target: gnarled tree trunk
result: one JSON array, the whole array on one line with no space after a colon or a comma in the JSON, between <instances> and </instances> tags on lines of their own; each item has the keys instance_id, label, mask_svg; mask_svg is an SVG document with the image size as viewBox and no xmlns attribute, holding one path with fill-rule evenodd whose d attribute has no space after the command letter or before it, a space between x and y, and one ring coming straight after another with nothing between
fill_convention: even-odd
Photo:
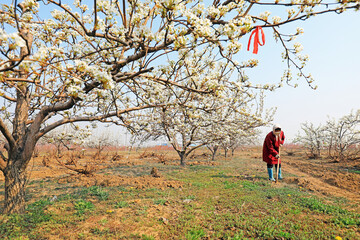
<instances>
[{"instance_id":1,"label":"gnarled tree trunk","mask_svg":"<svg viewBox=\"0 0 360 240\"><path fill-rule=\"evenodd\" d=\"M25 208L25 187L27 180L25 172L15 164L12 164L7 166L3 173L5 177L5 201L4 206L3 213L20 213L24 212Z\"/></svg>"},{"instance_id":2,"label":"gnarled tree trunk","mask_svg":"<svg viewBox=\"0 0 360 240\"><path fill-rule=\"evenodd\" d=\"M35 145L35 140L32 138L27 138L28 135L24 134L19 141L25 143L20 145L15 144L12 148L8 150L8 158L6 162L6 166L1 169L5 177L5 198L4 207L2 212L7 214L12 213L23 213L25 209L25 192L27 180L26 168L29 162L34 151ZM31 139L32 141L28 141Z\"/></svg>"}]
</instances>

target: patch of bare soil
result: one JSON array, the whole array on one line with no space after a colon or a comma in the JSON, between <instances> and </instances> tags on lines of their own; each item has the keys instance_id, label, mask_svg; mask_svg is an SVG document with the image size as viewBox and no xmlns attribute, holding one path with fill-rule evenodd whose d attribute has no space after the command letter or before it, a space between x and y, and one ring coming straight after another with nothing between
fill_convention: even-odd
<instances>
[{"instance_id":1,"label":"patch of bare soil","mask_svg":"<svg viewBox=\"0 0 360 240\"><path fill-rule=\"evenodd\" d=\"M183 183L179 181L168 180L162 177L154 177L150 175L146 176L132 177L125 177L113 175L108 175L96 174L89 176L82 175L78 174L73 174L75 175L66 176L59 179L57 183L64 184L70 183L75 186L83 186L87 187L92 186L128 186L137 188L141 189L152 188L157 188L164 189L168 187L171 188L182 188Z\"/></svg>"},{"instance_id":2,"label":"patch of bare soil","mask_svg":"<svg viewBox=\"0 0 360 240\"><path fill-rule=\"evenodd\" d=\"M33 180L38 179L44 179L50 177L62 177L62 176L78 172L89 174L93 174L103 169L111 167L128 166L135 166L155 163L159 163L175 165L180 165L180 160L173 156L168 156L164 153L144 152L117 152L105 151L100 155L93 151L89 150L84 153L79 151L70 152L64 152L60 157L56 157L54 153L50 151L48 152L43 152L32 158L27 169L29 179ZM0 182L5 180L2 172L0 172Z\"/></svg>"},{"instance_id":3,"label":"patch of bare soil","mask_svg":"<svg viewBox=\"0 0 360 240\"><path fill-rule=\"evenodd\" d=\"M333 161L324 159L316 160L310 160L299 157L292 157L286 156L283 160L283 165L284 171L300 177L293 177L285 178L284 181L288 183L293 183L315 192L318 192L325 195L331 195L339 197L343 197L355 201L360 201L360 174L354 173L348 171L350 166L356 164L355 162L347 163L346 162L340 163L334 163Z\"/></svg>"}]
</instances>

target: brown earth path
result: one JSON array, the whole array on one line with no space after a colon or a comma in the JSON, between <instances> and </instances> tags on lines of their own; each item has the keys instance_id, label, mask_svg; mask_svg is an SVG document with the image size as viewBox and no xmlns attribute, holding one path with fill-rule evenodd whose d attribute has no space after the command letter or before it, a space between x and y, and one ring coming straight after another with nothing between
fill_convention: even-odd
<instances>
[{"instance_id":1,"label":"brown earth path","mask_svg":"<svg viewBox=\"0 0 360 240\"><path fill-rule=\"evenodd\" d=\"M349 191L343 188L338 187L328 183L322 179L311 175L302 171L298 168L286 163L283 163L283 167L287 173L284 174L290 174L298 176L296 177L285 177L283 181L290 184L294 184L294 183L311 191L317 192L323 195L330 196L342 197L352 201L356 201L360 202L360 192L355 192Z\"/></svg>"}]
</instances>

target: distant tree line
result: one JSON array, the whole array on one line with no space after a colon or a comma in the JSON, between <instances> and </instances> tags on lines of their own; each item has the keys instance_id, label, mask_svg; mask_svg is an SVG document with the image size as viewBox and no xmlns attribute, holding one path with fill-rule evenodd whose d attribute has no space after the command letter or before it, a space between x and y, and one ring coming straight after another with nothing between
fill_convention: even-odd
<instances>
[{"instance_id":1,"label":"distant tree line","mask_svg":"<svg viewBox=\"0 0 360 240\"><path fill-rule=\"evenodd\" d=\"M348 160L353 160L360 159L360 110L356 111L344 116L337 120L333 119L329 119L325 124L316 126L312 123L307 122L301 124L301 131L296 138L295 142L302 144L307 150L310 158L321 158L323 155L337 161Z\"/></svg>"}]
</instances>

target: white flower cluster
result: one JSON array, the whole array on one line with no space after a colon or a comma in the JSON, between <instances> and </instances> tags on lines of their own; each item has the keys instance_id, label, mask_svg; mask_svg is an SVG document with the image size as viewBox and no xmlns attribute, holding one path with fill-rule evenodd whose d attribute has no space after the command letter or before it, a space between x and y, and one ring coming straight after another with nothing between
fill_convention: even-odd
<instances>
[{"instance_id":1,"label":"white flower cluster","mask_svg":"<svg viewBox=\"0 0 360 240\"><path fill-rule=\"evenodd\" d=\"M84 82L79 75L79 77L71 77L65 82L66 90L69 95L83 100L89 102L93 101L93 98L100 97L104 99L108 97L108 89L114 89L115 84L111 76L107 71L108 69L93 65L89 65L88 61L75 60L75 67L71 64L66 64L65 69L69 71L73 71L75 69L83 75L89 76L95 80L101 83L104 89L95 89L92 93L94 95L88 94L83 93L84 86Z\"/></svg>"},{"instance_id":2,"label":"white flower cluster","mask_svg":"<svg viewBox=\"0 0 360 240\"><path fill-rule=\"evenodd\" d=\"M110 34L117 37L120 41L125 41L126 39L125 33L128 31L124 28L124 26L122 25L115 25L111 27L109 31Z\"/></svg>"},{"instance_id":3,"label":"white flower cluster","mask_svg":"<svg viewBox=\"0 0 360 240\"><path fill-rule=\"evenodd\" d=\"M38 1L34 0L26 0L22 2L24 9L30 9L34 11L35 11L39 8L39 4Z\"/></svg>"},{"instance_id":4,"label":"white flower cluster","mask_svg":"<svg viewBox=\"0 0 360 240\"><path fill-rule=\"evenodd\" d=\"M303 48L302 44L298 43L294 43L294 49L295 53L298 53L302 51L303 49Z\"/></svg>"},{"instance_id":5,"label":"white flower cluster","mask_svg":"<svg viewBox=\"0 0 360 240\"><path fill-rule=\"evenodd\" d=\"M150 10L150 6L149 8L148 4L144 4L138 3L142 5L136 8L136 12L132 15L132 22L135 26L139 26L139 25L143 19L144 20L148 15ZM130 10L131 9L127 10L130 11Z\"/></svg>"},{"instance_id":6,"label":"white flower cluster","mask_svg":"<svg viewBox=\"0 0 360 240\"><path fill-rule=\"evenodd\" d=\"M114 87L114 82L111 76L107 71L107 69L103 69L101 66L95 65L91 65L86 61L79 60L75 60L75 66L77 70L83 73L87 73L88 74L103 85L104 89L113 89Z\"/></svg>"},{"instance_id":7,"label":"white flower cluster","mask_svg":"<svg viewBox=\"0 0 360 240\"><path fill-rule=\"evenodd\" d=\"M193 26L195 27L195 31L198 36L203 37L210 37L213 35L213 31L211 27L212 25L211 21L208 19L206 15L202 15L205 13L205 7L203 4L199 4L195 7L190 9L185 9L187 8L180 9L180 13L186 18L188 23Z\"/></svg>"},{"instance_id":8,"label":"white flower cluster","mask_svg":"<svg viewBox=\"0 0 360 240\"><path fill-rule=\"evenodd\" d=\"M277 24L281 22L281 17L277 16L275 16L271 19L273 20L273 24Z\"/></svg>"},{"instance_id":9,"label":"white flower cluster","mask_svg":"<svg viewBox=\"0 0 360 240\"><path fill-rule=\"evenodd\" d=\"M60 57L58 58L65 57L64 53L65 53L64 49L61 47L52 46L50 47L40 46L42 47L39 47L37 52L33 54L33 58L39 60L43 60L47 59L49 56L56 57Z\"/></svg>"},{"instance_id":10,"label":"white flower cluster","mask_svg":"<svg viewBox=\"0 0 360 240\"><path fill-rule=\"evenodd\" d=\"M305 54L306 55L298 55L297 58L300 62L301 65L299 66L302 68L304 68L306 64L309 60L309 55Z\"/></svg>"},{"instance_id":11,"label":"white flower cluster","mask_svg":"<svg viewBox=\"0 0 360 240\"><path fill-rule=\"evenodd\" d=\"M288 14L288 19L290 19L296 12L297 11L293 8L289 9L286 10Z\"/></svg>"},{"instance_id":12,"label":"white flower cluster","mask_svg":"<svg viewBox=\"0 0 360 240\"><path fill-rule=\"evenodd\" d=\"M231 39L233 38L237 38L238 36L242 34L247 34L245 33L249 32L252 27L253 22L251 17L248 15L244 16L246 17L242 17L238 19L232 19L226 24L220 26L217 30L218 30L220 34L227 36Z\"/></svg>"},{"instance_id":13,"label":"white flower cluster","mask_svg":"<svg viewBox=\"0 0 360 240\"><path fill-rule=\"evenodd\" d=\"M302 35L304 33L304 29L303 28L297 27L296 32L297 30L296 34L298 35Z\"/></svg>"},{"instance_id":14,"label":"white flower cluster","mask_svg":"<svg viewBox=\"0 0 360 240\"><path fill-rule=\"evenodd\" d=\"M292 74L291 70L289 69L288 69L284 71L281 81L283 82L284 81L291 81L293 77Z\"/></svg>"},{"instance_id":15,"label":"white flower cluster","mask_svg":"<svg viewBox=\"0 0 360 240\"><path fill-rule=\"evenodd\" d=\"M207 11L209 16L212 18L216 19L221 17L222 15L222 14L219 8L214 7L216 6L210 5L212 6L208 7Z\"/></svg>"},{"instance_id":16,"label":"white flower cluster","mask_svg":"<svg viewBox=\"0 0 360 240\"><path fill-rule=\"evenodd\" d=\"M147 26L143 25L142 25L138 28L137 29L137 33L138 34L134 33L139 36L138 37L142 38L143 37L146 39L152 40L155 39L155 35Z\"/></svg>"},{"instance_id":17,"label":"white flower cluster","mask_svg":"<svg viewBox=\"0 0 360 240\"><path fill-rule=\"evenodd\" d=\"M52 12L51 10L51 14L54 19L61 21L66 19L67 17L67 13L66 15L65 11L62 11L55 9Z\"/></svg>"},{"instance_id":18,"label":"white flower cluster","mask_svg":"<svg viewBox=\"0 0 360 240\"><path fill-rule=\"evenodd\" d=\"M259 14L259 18L260 18L265 21L267 21L269 16L272 14L268 11L263 12L265 13L261 13Z\"/></svg>"},{"instance_id":19,"label":"white flower cluster","mask_svg":"<svg viewBox=\"0 0 360 240\"><path fill-rule=\"evenodd\" d=\"M20 37L18 33L13 33L9 34L4 31L4 30L0 28L0 43L2 47L9 47L10 50L14 50L18 47L24 47L26 46L26 42Z\"/></svg>"},{"instance_id":20,"label":"white flower cluster","mask_svg":"<svg viewBox=\"0 0 360 240\"><path fill-rule=\"evenodd\" d=\"M76 98L78 97L82 99L86 96L85 95L82 89L83 89L83 83L81 79L77 78L71 78L65 82L66 87L67 86L66 90L69 96L75 97Z\"/></svg>"},{"instance_id":21,"label":"white flower cluster","mask_svg":"<svg viewBox=\"0 0 360 240\"><path fill-rule=\"evenodd\" d=\"M81 8L80 9L84 12L86 11L90 8L85 4L81 4L81 0L74 0L74 3L73 3L75 7Z\"/></svg>"},{"instance_id":22,"label":"white flower cluster","mask_svg":"<svg viewBox=\"0 0 360 240\"><path fill-rule=\"evenodd\" d=\"M259 64L259 60L257 59L249 59L249 60L242 63L244 67L251 67L249 68L255 67Z\"/></svg>"}]
</instances>

